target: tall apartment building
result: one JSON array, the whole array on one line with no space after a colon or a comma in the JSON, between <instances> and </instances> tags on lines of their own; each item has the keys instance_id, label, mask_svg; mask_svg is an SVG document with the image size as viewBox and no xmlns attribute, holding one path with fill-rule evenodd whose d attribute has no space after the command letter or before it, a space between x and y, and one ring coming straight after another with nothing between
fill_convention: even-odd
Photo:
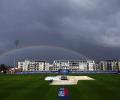
<instances>
[{"instance_id":1,"label":"tall apartment building","mask_svg":"<svg viewBox=\"0 0 120 100\"><path fill-rule=\"evenodd\" d=\"M99 64L99 70L106 71L120 71L120 60L106 60L104 61L100 61Z\"/></svg>"},{"instance_id":2,"label":"tall apartment building","mask_svg":"<svg viewBox=\"0 0 120 100\"><path fill-rule=\"evenodd\" d=\"M48 63L45 61L34 61L26 60L22 62L18 62L18 68L22 70L23 71L49 71L49 63Z\"/></svg>"}]
</instances>

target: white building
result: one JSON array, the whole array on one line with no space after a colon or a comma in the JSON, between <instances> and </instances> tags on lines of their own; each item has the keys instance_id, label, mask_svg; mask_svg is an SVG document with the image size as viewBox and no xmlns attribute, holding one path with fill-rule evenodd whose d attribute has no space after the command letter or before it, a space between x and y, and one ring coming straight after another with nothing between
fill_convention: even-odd
<instances>
[{"instance_id":1,"label":"white building","mask_svg":"<svg viewBox=\"0 0 120 100\"><path fill-rule=\"evenodd\" d=\"M95 61L87 60L89 61L75 60L56 60L53 62L53 66L51 70L54 71L58 71L60 69L67 69L71 71L93 71L95 68Z\"/></svg>"},{"instance_id":2,"label":"white building","mask_svg":"<svg viewBox=\"0 0 120 100\"><path fill-rule=\"evenodd\" d=\"M88 60L87 63L87 69L88 71L92 71L96 70L95 61L93 60Z\"/></svg>"},{"instance_id":3,"label":"white building","mask_svg":"<svg viewBox=\"0 0 120 100\"><path fill-rule=\"evenodd\" d=\"M23 71L49 71L49 63L48 63L44 61L34 61L26 60L22 62L18 62L18 68L19 68Z\"/></svg>"},{"instance_id":4,"label":"white building","mask_svg":"<svg viewBox=\"0 0 120 100\"><path fill-rule=\"evenodd\" d=\"M119 71L120 69L120 60L103 60L105 61L100 61L99 64L99 70L106 71Z\"/></svg>"},{"instance_id":5,"label":"white building","mask_svg":"<svg viewBox=\"0 0 120 100\"><path fill-rule=\"evenodd\" d=\"M53 64L50 64L44 61L34 61L26 60L22 62L18 62L18 68L22 70L23 71L58 71L60 69L67 69L71 71L94 71L95 69L95 61L89 60L85 61L79 60L57 60L53 61Z\"/></svg>"}]
</instances>

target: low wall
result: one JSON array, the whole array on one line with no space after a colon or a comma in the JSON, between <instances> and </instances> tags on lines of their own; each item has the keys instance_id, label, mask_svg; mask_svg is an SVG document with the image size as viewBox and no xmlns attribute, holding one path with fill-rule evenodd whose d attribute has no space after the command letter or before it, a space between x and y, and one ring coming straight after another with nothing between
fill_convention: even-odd
<instances>
[{"instance_id":1,"label":"low wall","mask_svg":"<svg viewBox=\"0 0 120 100\"><path fill-rule=\"evenodd\" d=\"M69 74L116 74L120 73L120 71L73 71L71 72L70 70ZM52 71L34 71L36 72L32 71L34 72L17 72L14 74L59 74L59 72L55 71L50 72Z\"/></svg>"}]
</instances>

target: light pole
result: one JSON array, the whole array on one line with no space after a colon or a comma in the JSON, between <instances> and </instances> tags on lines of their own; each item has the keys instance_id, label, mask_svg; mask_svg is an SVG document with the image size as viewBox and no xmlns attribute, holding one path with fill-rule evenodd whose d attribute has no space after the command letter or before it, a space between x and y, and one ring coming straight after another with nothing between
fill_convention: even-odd
<instances>
[{"instance_id":1,"label":"light pole","mask_svg":"<svg viewBox=\"0 0 120 100\"><path fill-rule=\"evenodd\" d=\"M14 42L16 49L18 48L20 41L19 40L15 40ZM16 58L14 54L14 68L16 65Z\"/></svg>"}]
</instances>

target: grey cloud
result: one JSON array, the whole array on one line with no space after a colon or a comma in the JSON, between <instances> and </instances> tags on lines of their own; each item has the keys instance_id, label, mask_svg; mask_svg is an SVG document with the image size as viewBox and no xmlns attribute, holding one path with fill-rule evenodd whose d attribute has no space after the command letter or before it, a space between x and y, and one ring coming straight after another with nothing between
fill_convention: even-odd
<instances>
[{"instance_id":1,"label":"grey cloud","mask_svg":"<svg viewBox=\"0 0 120 100\"><path fill-rule=\"evenodd\" d=\"M98 54L95 52L102 51L103 53L104 54L99 54L104 56L107 51L109 48L118 50L120 47L120 39L119 41L120 36L119 31L120 33L120 23L119 19L120 15L120 1L118 0L0 0L0 50L2 53L5 49L14 48L14 40L18 39L21 41L21 45L55 45L60 46L78 51L88 55L89 56L91 56L94 52L96 56ZM113 54L117 55L113 51ZM90 51L86 50L89 49Z\"/></svg>"}]
</instances>

